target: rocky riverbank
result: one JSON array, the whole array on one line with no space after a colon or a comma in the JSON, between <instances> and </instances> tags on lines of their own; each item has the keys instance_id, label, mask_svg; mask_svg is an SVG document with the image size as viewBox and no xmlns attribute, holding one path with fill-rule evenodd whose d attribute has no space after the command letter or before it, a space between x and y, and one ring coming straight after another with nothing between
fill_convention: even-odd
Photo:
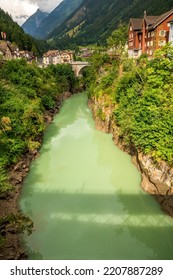
<instances>
[{"instance_id":1,"label":"rocky riverbank","mask_svg":"<svg viewBox=\"0 0 173 280\"><path fill-rule=\"evenodd\" d=\"M169 166L166 162L162 161L158 163L154 162L150 155L145 155L141 152L136 150L136 149L131 143L131 146L127 145L124 141L122 137L120 137L119 128L116 124L113 118L113 110L115 109L108 97L102 96L98 98L94 97L89 100L89 107L91 108L95 122L96 128L107 133L112 133L114 143L122 150L129 153L132 157L133 162L141 172L141 185L144 190L148 193L155 197L158 202L160 203L162 210L172 217L173 217L173 168Z\"/></svg>"},{"instance_id":2,"label":"rocky riverbank","mask_svg":"<svg viewBox=\"0 0 173 280\"><path fill-rule=\"evenodd\" d=\"M33 224L31 220L21 214L17 203L23 181L29 170L29 167L32 161L39 156L39 152L36 150L34 151L29 151L24 155L21 158L15 165L10 167L9 172L10 182L13 187L12 191L11 191L0 197L0 218L1 216L0 229L1 235L3 238L3 246L0 247L0 259L7 259L11 260L18 259L26 259L27 255L24 249L21 239L21 231L26 230L29 234L32 230ZM66 92L62 95L58 96L55 108L47 111L44 116L46 126L52 121L54 116L59 110L64 100L71 96L72 93ZM42 142L43 135L36 141Z\"/></svg>"}]
</instances>

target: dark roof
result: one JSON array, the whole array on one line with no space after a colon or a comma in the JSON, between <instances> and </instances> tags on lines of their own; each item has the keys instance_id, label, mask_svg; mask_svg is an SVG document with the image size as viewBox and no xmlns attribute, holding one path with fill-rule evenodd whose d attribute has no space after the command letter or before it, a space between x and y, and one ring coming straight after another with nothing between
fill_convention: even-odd
<instances>
[{"instance_id":1,"label":"dark roof","mask_svg":"<svg viewBox=\"0 0 173 280\"><path fill-rule=\"evenodd\" d=\"M140 30L142 27L142 20L144 19L140 18L131 18L130 21L134 30Z\"/></svg>"},{"instance_id":2,"label":"dark roof","mask_svg":"<svg viewBox=\"0 0 173 280\"><path fill-rule=\"evenodd\" d=\"M173 14L173 9L159 16L149 16L145 14L144 17L145 20L147 25L150 30L154 28L167 18L172 14ZM142 28L142 23L143 19L141 18L131 18L130 20L130 24L131 23L134 30L140 31ZM173 20L168 21L171 23L173 22Z\"/></svg>"},{"instance_id":3,"label":"dark roof","mask_svg":"<svg viewBox=\"0 0 173 280\"><path fill-rule=\"evenodd\" d=\"M144 18L146 22L147 25L150 26L154 24L158 19L160 16L145 16Z\"/></svg>"},{"instance_id":4,"label":"dark roof","mask_svg":"<svg viewBox=\"0 0 173 280\"><path fill-rule=\"evenodd\" d=\"M159 16L155 23L153 25L154 28L158 25L168 17L172 14L173 14L173 9Z\"/></svg>"}]
</instances>

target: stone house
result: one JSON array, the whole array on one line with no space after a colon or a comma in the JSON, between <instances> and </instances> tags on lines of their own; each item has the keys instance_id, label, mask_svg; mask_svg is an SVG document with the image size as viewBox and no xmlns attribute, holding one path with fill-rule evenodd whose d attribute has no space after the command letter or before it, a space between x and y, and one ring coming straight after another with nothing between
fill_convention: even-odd
<instances>
[{"instance_id":1,"label":"stone house","mask_svg":"<svg viewBox=\"0 0 173 280\"><path fill-rule=\"evenodd\" d=\"M142 54L145 53L149 56L153 55L154 51L165 45L165 44L169 42L173 42L173 10L171 10L159 16L148 16L145 11L144 13L144 17L142 18L132 18L130 19L128 35L128 52L130 57L138 57Z\"/></svg>"}]
</instances>

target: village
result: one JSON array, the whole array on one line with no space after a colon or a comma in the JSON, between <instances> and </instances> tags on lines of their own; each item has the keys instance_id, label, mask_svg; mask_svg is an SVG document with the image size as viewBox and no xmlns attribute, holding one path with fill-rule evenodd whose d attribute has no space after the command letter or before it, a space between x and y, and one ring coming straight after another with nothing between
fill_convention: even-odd
<instances>
[{"instance_id":1,"label":"village","mask_svg":"<svg viewBox=\"0 0 173 280\"><path fill-rule=\"evenodd\" d=\"M163 46L167 43L173 44L173 9L159 16L147 15L145 10L143 18L131 18L129 22L128 33L128 40L126 46L130 58L138 58L140 55L145 54L149 57L152 57L155 51ZM2 60L21 59L21 58L25 59L30 63L33 61L37 62L40 67L45 67L51 64L70 64L74 62L74 56L75 52L70 50L50 50L43 54L42 58L38 59L33 52L26 50L19 50L18 46L8 41L7 42L5 37L4 40L0 40L0 55ZM91 49L86 47L82 47L80 51L80 57L86 59L90 57L94 51ZM108 54L112 53L108 51Z\"/></svg>"}]
</instances>

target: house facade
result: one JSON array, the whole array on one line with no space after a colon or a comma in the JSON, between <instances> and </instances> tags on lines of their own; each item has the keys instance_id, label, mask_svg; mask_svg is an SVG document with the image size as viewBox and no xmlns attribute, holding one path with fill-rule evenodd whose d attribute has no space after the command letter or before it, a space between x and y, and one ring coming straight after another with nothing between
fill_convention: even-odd
<instances>
[{"instance_id":1,"label":"house facade","mask_svg":"<svg viewBox=\"0 0 173 280\"><path fill-rule=\"evenodd\" d=\"M128 52L130 57L138 57L142 54L145 53L149 56L153 55L154 51L165 45L165 44L169 42L173 44L173 10L172 10L159 16L148 16L145 11L144 13L144 17L142 18L132 18L130 19L128 36Z\"/></svg>"},{"instance_id":2,"label":"house facade","mask_svg":"<svg viewBox=\"0 0 173 280\"><path fill-rule=\"evenodd\" d=\"M67 64L73 62L73 52L69 51L50 50L48 52L43 55L43 65L46 66L50 64L55 64L53 65L60 64Z\"/></svg>"},{"instance_id":3,"label":"house facade","mask_svg":"<svg viewBox=\"0 0 173 280\"><path fill-rule=\"evenodd\" d=\"M170 44L173 46L173 20L172 20L169 22L170 26L169 39Z\"/></svg>"}]
</instances>

